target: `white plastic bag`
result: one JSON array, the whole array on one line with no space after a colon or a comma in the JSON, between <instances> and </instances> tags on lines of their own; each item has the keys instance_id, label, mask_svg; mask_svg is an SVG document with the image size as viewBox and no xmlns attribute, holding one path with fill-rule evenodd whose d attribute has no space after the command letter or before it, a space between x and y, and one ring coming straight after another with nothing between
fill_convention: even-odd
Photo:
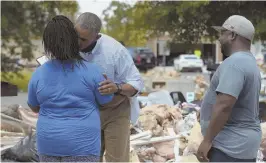
<instances>
[{"instance_id":1,"label":"white plastic bag","mask_svg":"<svg viewBox=\"0 0 266 163\"><path fill-rule=\"evenodd\" d=\"M150 93L148 96L149 101L153 104L165 104L169 106L174 106L174 103L169 92L170 91L165 90L161 90L159 91Z\"/></svg>"}]
</instances>

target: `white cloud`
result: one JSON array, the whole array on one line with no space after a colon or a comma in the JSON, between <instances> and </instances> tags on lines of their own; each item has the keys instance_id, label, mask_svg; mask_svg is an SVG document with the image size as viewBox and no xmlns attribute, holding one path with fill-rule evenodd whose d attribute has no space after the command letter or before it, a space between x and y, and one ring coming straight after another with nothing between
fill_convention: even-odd
<instances>
[{"instance_id":1,"label":"white cloud","mask_svg":"<svg viewBox=\"0 0 266 163\"><path fill-rule=\"evenodd\" d=\"M94 1L88 0L77 0L77 1L79 4L79 9L80 7L79 11L80 13L87 12L91 12L97 15L101 18L103 18L102 12L109 6L112 1L110 0L92 0Z\"/></svg>"},{"instance_id":2,"label":"white cloud","mask_svg":"<svg viewBox=\"0 0 266 163\"><path fill-rule=\"evenodd\" d=\"M103 16L102 12L109 6L112 1L113 0L77 0L77 1L79 4L80 9L79 11L80 13L85 12L91 12L97 15L101 18L103 18ZM125 2L129 4L133 5L138 1L136 0L121 0L119 1Z\"/></svg>"}]
</instances>

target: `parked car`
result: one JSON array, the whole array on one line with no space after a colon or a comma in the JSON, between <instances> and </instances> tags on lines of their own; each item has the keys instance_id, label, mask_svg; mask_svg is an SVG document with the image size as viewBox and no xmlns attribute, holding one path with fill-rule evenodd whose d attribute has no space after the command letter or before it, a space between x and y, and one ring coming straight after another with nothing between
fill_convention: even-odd
<instances>
[{"instance_id":1,"label":"parked car","mask_svg":"<svg viewBox=\"0 0 266 163\"><path fill-rule=\"evenodd\" d=\"M139 48L141 47L135 48L129 47L127 48L132 57L135 64L137 68L139 68L141 70L146 70L152 68L154 68L156 65L156 59L154 54L150 48L143 47Z\"/></svg>"},{"instance_id":2,"label":"parked car","mask_svg":"<svg viewBox=\"0 0 266 163\"><path fill-rule=\"evenodd\" d=\"M181 54L179 57L174 60L174 66L177 71L194 70L195 72L195 70L199 72L202 72L202 69L204 65L203 60L197 57L196 55L192 54Z\"/></svg>"}]
</instances>

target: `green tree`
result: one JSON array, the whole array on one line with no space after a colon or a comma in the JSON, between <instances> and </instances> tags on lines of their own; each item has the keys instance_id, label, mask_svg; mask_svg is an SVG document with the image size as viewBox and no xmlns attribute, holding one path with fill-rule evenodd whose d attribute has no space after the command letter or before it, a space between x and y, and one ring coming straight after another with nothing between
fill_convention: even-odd
<instances>
[{"instance_id":1,"label":"green tree","mask_svg":"<svg viewBox=\"0 0 266 163\"><path fill-rule=\"evenodd\" d=\"M189 43L198 42L203 38L216 39L218 33L210 26L216 25L220 25L230 16L236 14L243 15L252 21L256 29L255 41L256 39L266 40L266 2L260 1L184 1L141 1L136 3L132 8L125 5L121 5L113 10L121 12L114 12L114 14L106 19L107 25L111 30L107 30L113 37L118 38L126 31L118 25L128 26L130 25L134 30L131 34L127 33L127 39L132 38L133 40L137 32L145 36L160 35L169 32L173 42L185 42ZM127 20L126 22L122 22L121 20ZM115 6L113 3L111 6ZM115 2L120 4L119 2Z\"/></svg>"},{"instance_id":2,"label":"green tree","mask_svg":"<svg viewBox=\"0 0 266 163\"><path fill-rule=\"evenodd\" d=\"M78 10L78 3L75 1L1 1L1 36L2 40L1 49L1 68L2 72L18 72L22 67L16 64L15 63L15 58L19 58L26 59L30 61L33 57L33 51L35 50L35 46L32 43L32 39L41 37L46 24L52 17L58 14L68 15L67 16L72 19ZM1 73L1 77L5 79L6 78L5 73Z\"/></svg>"},{"instance_id":3,"label":"green tree","mask_svg":"<svg viewBox=\"0 0 266 163\"><path fill-rule=\"evenodd\" d=\"M123 2L113 1L110 5L103 13L106 26L103 31L107 34L113 37L119 41L123 41L124 42L126 46L144 46L147 40L147 30L144 28L142 28L146 26L144 24L140 25L138 24L141 22L136 22L135 19L137 19L139 15L140 16L141 16L139 8L134 7L128 4ZM112 12L114 14L109 14Z\"/></svg>"}]
</instances>

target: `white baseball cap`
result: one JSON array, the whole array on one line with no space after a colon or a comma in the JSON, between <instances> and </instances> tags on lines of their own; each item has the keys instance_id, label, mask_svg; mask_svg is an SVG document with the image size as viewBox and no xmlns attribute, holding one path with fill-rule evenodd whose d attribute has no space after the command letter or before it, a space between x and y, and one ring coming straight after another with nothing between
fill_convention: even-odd
<instances>
[{"instance_id":1,"label":"white baseball cap","mask_svg":"<svg viewBox=\"0 0 266 163\"><path fill-rule=\"evenodd\" d=\"M252 41L253 38L255 33L255 29L253 25L249 20L242 16L238 15L232 15L226 20L222 26L211 26L218 31L225 30L223 29L231 31L251 41Z\"/></svg>"}]
</instances>

